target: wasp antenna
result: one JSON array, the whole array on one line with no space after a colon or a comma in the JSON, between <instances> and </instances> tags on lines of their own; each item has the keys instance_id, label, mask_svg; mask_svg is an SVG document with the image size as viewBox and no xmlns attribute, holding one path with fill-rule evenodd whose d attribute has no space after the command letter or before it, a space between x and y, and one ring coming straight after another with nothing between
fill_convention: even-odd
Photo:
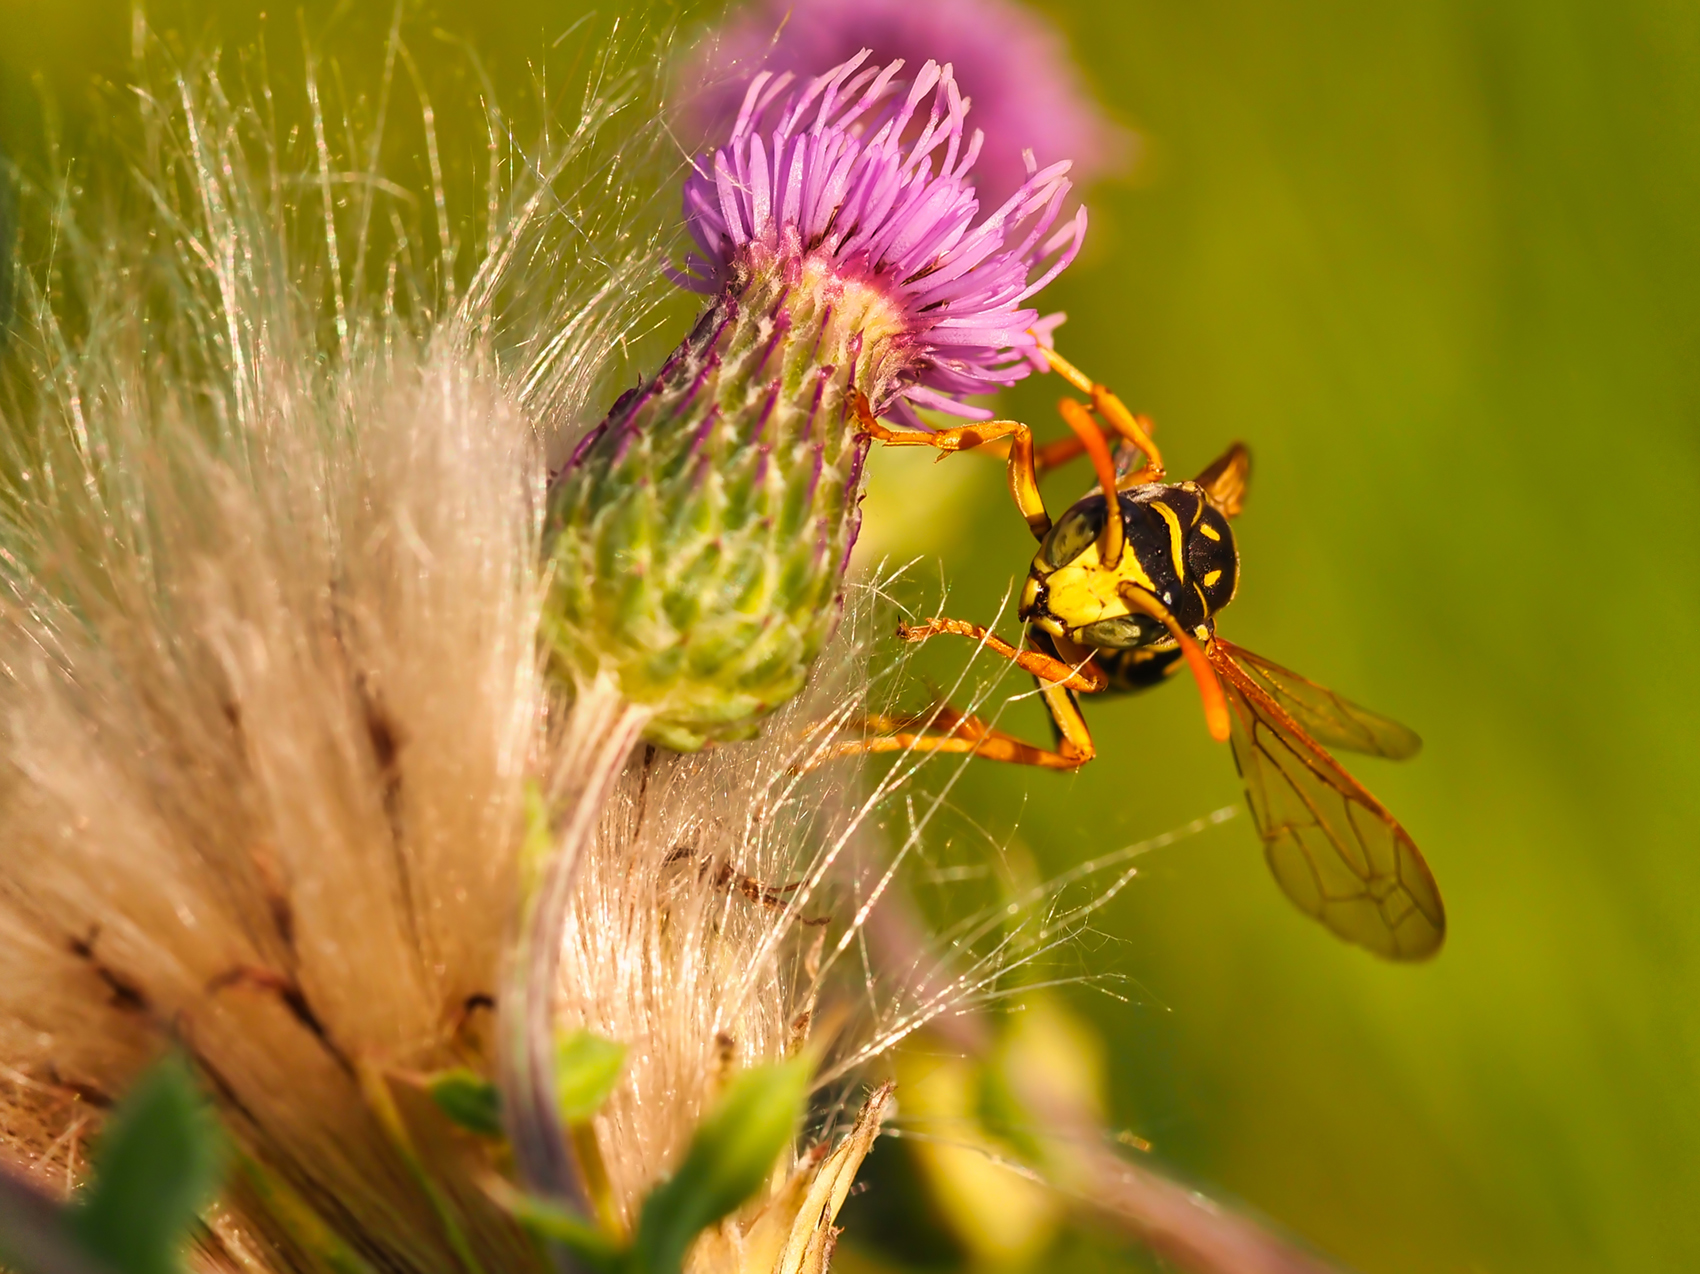
<instances>
[{"instance_id":1,"label":"wasp antenna","mask_svg":"<svg viewBox=\"0 0 1700 1274\"><path fill-rule=\"evenodd\" d=\"M1093 391L1094 382L1054 349L1042 346L1040 351L1051 369L1082 393L1090 395Z\"/></svg>"},{"instance_id":2,"label":"wasp antenna","mask_svg":"<svg viewBox=\"0 0 1700 1274\"><path fill-rule=\"evenodd\" d=\"M1125 543L1124 528L1120 512L1115 465L1105 437L1083 404L1066 398L1059 402L1058 409L1064 420L1081 441L1090 459L1106 500L1106 518L1098 540L1100 562L1112 568L1120 561Z\"/></svg>"},{"instance_id":3,"label":"wasp antenna","mask_svg":"<svg viewBox=\"0 0 1700 1274\"><path fill-rule=\"evenodd\" d=\"M1121 597L1130 608L1159 620L1176 640L1198 687L1208 731L1215 742L1227 742L1230 736L1231 724L1226 695L1207 655L1198 642L1182 629L1171 613L1149 591L1132 584L1124 583L1120 589Z\"/></svg>"}]
</instances>

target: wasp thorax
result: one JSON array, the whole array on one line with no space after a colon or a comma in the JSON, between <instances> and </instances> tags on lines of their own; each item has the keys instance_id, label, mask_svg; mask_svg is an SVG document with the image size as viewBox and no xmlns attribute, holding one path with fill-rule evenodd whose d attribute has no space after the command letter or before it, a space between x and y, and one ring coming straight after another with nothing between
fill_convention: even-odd
<instances>
[{"instance_id":1,"label":"wasp thorax","mask_svg":"<svg viewBox=\"0 0 1700 1274\"><path fill-rule=\"evenodd\" d=\"M1119 560L1112 563L1102 561L1100 538L1109 506L1103 494L1088 495L1059 517L1038 548L1022 600L1022 617L1046 632L1101 649L1130 649L1173 641L1163 623L1128 606L1126 591L1132 586L1158 599L1187 631L1207 636L1212 615L1232 599L1237 582L1237 553L1229 523L1195 483L1150 484L1117 493L1126 542Z\"/></svg>"}]
</instances>

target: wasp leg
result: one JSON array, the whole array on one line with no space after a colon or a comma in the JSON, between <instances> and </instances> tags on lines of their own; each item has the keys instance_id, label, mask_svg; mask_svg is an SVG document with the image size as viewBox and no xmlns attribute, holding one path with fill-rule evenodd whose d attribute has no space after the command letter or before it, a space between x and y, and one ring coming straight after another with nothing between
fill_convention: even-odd
<instances>
[{"instance_id":1,"label":"wasp leg","mask_svg":"<svg viewBox=\"0 0 1700 1274\"><path fill-rule=\"evenodd\" d=\"M928 446L947 454L1009 438L1007 473L1011 496L1036 538L1042 538L1050 529L1051 521L1039 491L1034 463L1034 446L1030 428L1022 422L1010 420L993 420L928 432L892 429L876 420L865 395L858 391L854 395L853 402L861 432L889 446Z\"/></svg>"},{"instance_id":2,"label":"wasp leg","mask_svg":"<svg viewBox=\"0 0 1700 1274\"><path fill-rule=\"evenodd\" d=\"M1036 474L1042 476L1087 454L1087 447L1080 437L1072 435L1065 438L1055 439L1047 443L1035 444L1033 451L1033 466ZM1008 443L990 443L985 448L985 452L1006 459L1008 452ZM1107 427L1097 426L1102 433ZM1121 485L1127 485L1125 479Z\"/></svg>"},{"instance_id":3,"label":"wasp leg","mask_svg":"<svg viewBox=\"0 0 1700 1274\"><path fill-rule=\"evenodd\" d=\"M1041 476L1076 460L1088 452L1087 443L1077 434L1033 446L1033 466L1036 474ZM1148 464L1120 479L1117 486L1124 488L1155 480L1162 475L1162 469L1153 470ZM1133 417L1143 436L1129 439L1142 456L1150 457L1142 444L1150 442L1155 426L1148 416L1138 415ZM1112 427L1093 421L1099 432L1118 438L1125 436ZM1007 455L1007 444L988 444L987 451L1002 456ZM1072 406L1083 409L1082 405L1069 400Z\"/></svg>"},{"instance_id":4,"label":"wasp leg","mask_svg":"<svg viewBox=\"0 0 1700 1274\"><path fill-rule=\"evenodd\" d=\"M958 620L938 618L921 625L903 627L898 635L915 642L939 634L961 635L980 641L984 647L1020 666L1039 680L1042 699L1056 729L1059 741L1055 749L1045 749L998 730L945 704L925 714L865 717L861 724L870 734L866 739L838 741L818 754L805 768L809 769L836 757L903 751L966 753L996 761L1062 770L1073 770L1095 757L1095 747L1074 692L1093 693L1108 688L1108 676L1091 659L1085 648L1066 646L1065 653L1080 650L1082 660L1075 665L1036 650L1018 650L983 627Z\"/></svg>"},{"instance_id":5,"label":"wasp leg","mask_svg":"<svg viewBox=\"0 0 1700 1274\"><path fill-rule=\"evenodd\" d=\"M940 634L959 635L980 642L985 648L1017 665L1046 684L1089 693L1103 691L1108 684L1108 677L1090 658L1089 651L1078 664L1072 664L1036 650L1021 650L1004 641L986 628L965 621L940 617L919 625L902 625L897 632L901 640L919 642Z\"/></svg>"},{"instance_id":6,"label":"wasp leg","mask_svg":"<svg viewBox=\"0 0 1700 1274\"><path fill-rule=\"evenodd\" d=\"M879 732L860 740L841 740L825 750L811 766L839 757L895 752L928 752L968 754L990 760L1058 770L1075 770L1095 756L1095 745L1076 701L1065 686L1047 684L1041 693L1061 737L1055 751L1032 744L995 729L975 717L943 705L931 713L912 716L874 716L864 719L864 728Z\"/></svg>"},{"instance_id":7,"label":"wasp leg","mask_svg":"<svg viewBox=\"0 0 1700 1274\"><path fill-rule=\"evenodd\" d=\"M1145 467L1125 480L1123 485L1134 485L1161 480L1166 471L1160 452L1151 437L1150 421L1130 411L1120 399L1105 386L1092 380L1053 350L1044 348L1043 352L1053 370L1090 399L1092 407L1115 432L1138 448L1147 459ZM1078 411L1083 411L1081 404L1066 400ZM1066 419L1069 411L1065 406L1063 410Z\"/></svg>"}]
</instances>

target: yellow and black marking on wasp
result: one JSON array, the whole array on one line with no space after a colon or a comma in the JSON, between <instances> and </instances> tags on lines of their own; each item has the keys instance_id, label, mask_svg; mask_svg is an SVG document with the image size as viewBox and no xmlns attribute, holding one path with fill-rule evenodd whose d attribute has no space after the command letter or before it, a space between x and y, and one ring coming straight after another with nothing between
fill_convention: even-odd
<instances>
[{"instance_id":1,"label":"yellow and black marking on wasp","mask_svg":"<svg viewBox=\"0 0 1700 1274\"><path fill-rule=\"evenodd\" d=\"M886 428L860 403L863 431L890 445L929 446L948 453L1007 439L1010 492L1039 543L1021 596L1020 617L1027 625L1027 649L1016 648L977 624L942 618L901 630L910 641L948 633L971 638L1034 675L1058 736L1052 749L1025 742L946 706L918 716L869 718L867 738L839 743L833 755L904 750L948 751L1055 769L1076 769L1096 752L1080 706L1080 695L1146 690L1186 664L1198 684L1212 737L1231 744L1271 869L1287 896L1340 937L1389 958L1409 961L1434 955L1445 937L1444 909L1432 875L1409 835L1385 808L1328 753L1330 747L1401 760L1422 746L1416 734L1218 636L1214 618L1235 596L1240 566L1231 520L1241 509L1249 473L1249 452L1238 443L1191 482L1168 483L1150 425L1059 356L1047 351L1052 367L1090 400L1064 399L1059 408L1075 437L1037 450L1027 425L1014 421L991 421L926 433ZM1038 472L1082 453L1091 457L1099 485L1053 522L1038 492ZM1141 467L1119 473L1100 421L1118 441L1123 459L1142 456Z\"/></svg>"}]
</instances>

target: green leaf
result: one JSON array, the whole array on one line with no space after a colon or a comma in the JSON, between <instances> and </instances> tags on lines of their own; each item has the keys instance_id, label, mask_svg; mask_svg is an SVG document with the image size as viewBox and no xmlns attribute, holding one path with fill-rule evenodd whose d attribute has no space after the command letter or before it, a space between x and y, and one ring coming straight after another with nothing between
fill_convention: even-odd
<instances>
[{"instance_id":1,"label":"green leaf","mask_svg":"<svg viewBox=\"0 0 1700 1274\"><path fill-rule=\"evenodd\" d=\"M578 1030L561 1039L557 1045L556 1076L558 1102L563 1119L569 1124L583 1123L589 1120L606 1100L619 1079L627 1052L626 1044L607 1039L585 1030Z\"/></svg>"},{"instance_id":2,"label":"green leaf","mask_svg":"<svg viewBox=\"0 0 1700 1274\"><path fill-rule=\"evenodd\" d=\"M521 1225L537 1237L563 1246L595 1269L613 1274L624 1269L626 1250L599 1229L571 1211L531 1196L515 1195L505 1201L511 1213Z\"/></svg>"},{"instance_id":3,"label":"green leaf","mask_svg":"<svg viewBox=\"0 0 1700 1274\"><path fill-rule=\"evenodd\" d=\"M695 1236L735 1209L759 1189L793 1136L805 1104L812 1066L804 1055L783 1063L751 1068L732 1081L719 1103L701 1123L676 1174L651 1192L643 1206L633 1247L639 1274L677 1274Z\"/></svg>"},{"instance_id":4,"label":"green leaf","mask_svg":"<svg viewBox=\"0 0 1700 1274\"><path fill-rule=\"evenodd\" d=\"M67 1214L67 1226L86 1251L126 1274L180 1274L182 1251L201 1211L214 1197L222 1173L225 1145L184 1060L173 1055L148 1071L118 1106L100 1140L94 1163L94 1181Z\"/></svg>"},{"instance_id":5,"label":"green leaf","mask_svg":"<svg viewBox=\"0 0 1700 1274\"><path fill-rule=\"evenodd\" d=\"M499 1139L505 1135L502 1123L499 1090L488 1080L467 1068L454 1068L431 1076L426 1086L435 1103L450 1120L465 1129L483 1137Z\"/></svg>"},{"instance_id":6,"label":"green leaf","mask_svg":"<svg viewBox=\"0 0 1700 1274\"><path fill-rule=\"evenodd\" d=\"M533 892L540 878L544 866L550 859L556 840L547 800L539 783L533 778L526 778L522 792L523 829L518 858L518 870L523 893L528 896Z\"/></svg>"}]
</instances>

